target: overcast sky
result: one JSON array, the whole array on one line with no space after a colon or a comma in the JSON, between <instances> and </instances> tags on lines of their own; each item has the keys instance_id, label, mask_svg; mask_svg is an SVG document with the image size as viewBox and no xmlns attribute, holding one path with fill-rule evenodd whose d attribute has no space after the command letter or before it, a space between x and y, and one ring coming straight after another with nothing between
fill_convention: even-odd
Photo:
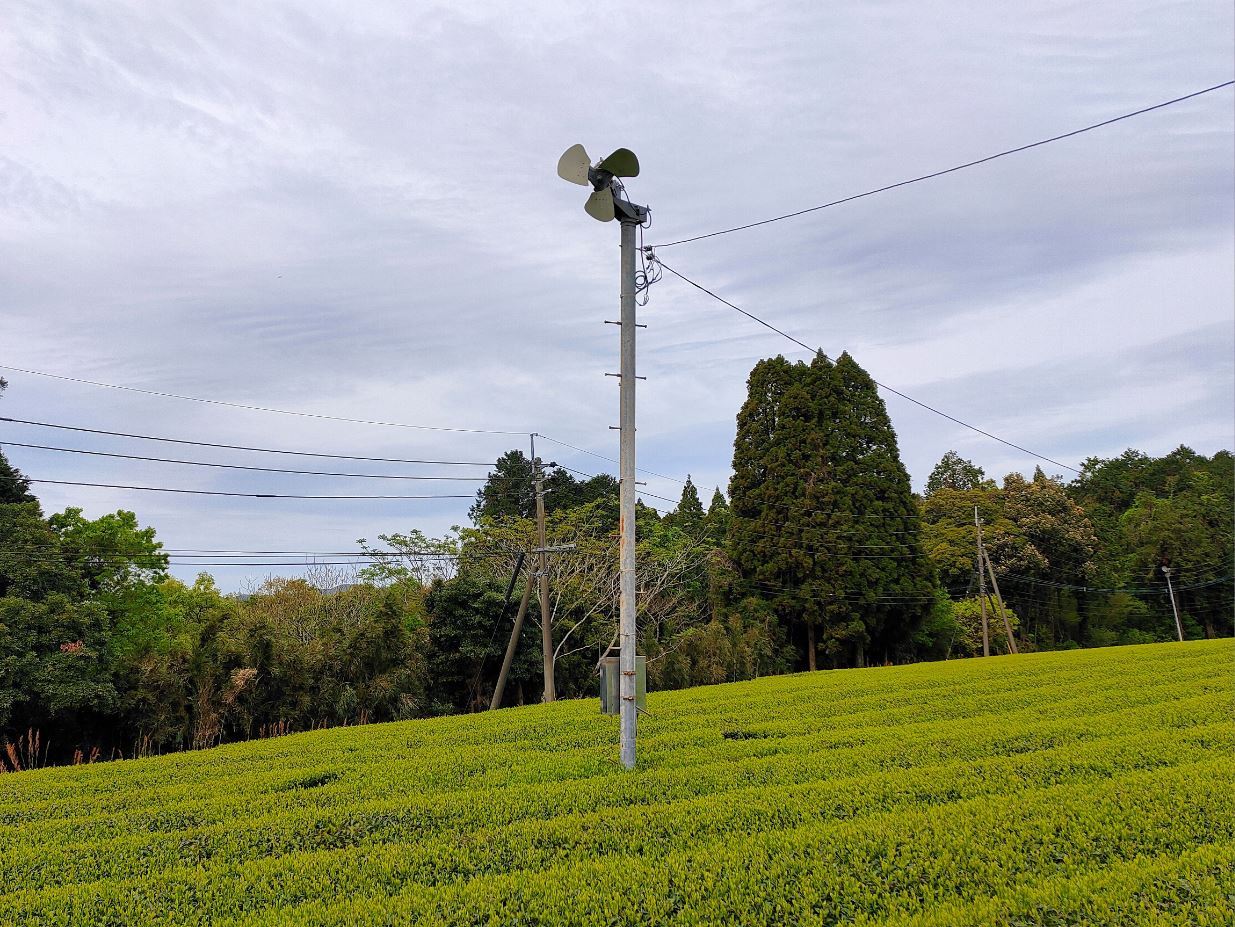
<instances>
[{"instance_id":1,"label":"overcast sky","mask_svg":"<svg viewBox=\"0 0 1235 927\"><path fill-rule=\"evenodd\" d=\"M595 158L628 145L643 164L628 192L653 208L647 243L665 242L800 209L1007 149L1232 79L1235 57L1230 0L1159 3L698 3L666 5L349 3L5 3L0 14L0 364L149 390L320 414L431 426L539 433L615 458L617 329L619 228L584 215L585 191L554 176L559 153L580 141ZM661 250L665 263L831 355L846 349L878 380L1065 465L1135 447L1158 456L1183 443L1206 455L1235 443L1233 95L1229 89L955 174L761 228ZM640 317L639 465L710 488L727 484L734 426L749 370L763 356L808 354L666 273ZM9 383L0 415L112 431L339 454L487 462L527 437L351 424L196 403L0 370ZM36 484L47 512L78 504L91 516L130 508L172 549L342 551L384 532L465 524L468 500L306 500L230 498ZM472 493L478 483L294 477L112 459L5 446L7 456L31 478L249 492L306 493ZM0 422L0 441L264 466L483 476L485 469L312 460L161 444ZM1039 462L885 393L904 461L919 488L942 453L954 448L998 478ZM608 461L544 441L544 456L588 472L617 469ZM287 568L212 569L225 589ZM647 492L677 498L681 485L649 474Z\"/></svg>"}]
</instances>

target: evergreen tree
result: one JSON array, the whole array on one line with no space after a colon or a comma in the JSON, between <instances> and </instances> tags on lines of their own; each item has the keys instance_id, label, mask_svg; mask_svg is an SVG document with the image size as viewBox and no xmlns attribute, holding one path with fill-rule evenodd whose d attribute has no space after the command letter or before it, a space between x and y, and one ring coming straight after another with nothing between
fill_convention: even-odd
<instances>
[{"instance_id":1,"label":"evergreen tree","mask_svg":"<svg viewBox=\"0 0 1235 927\"><path fill-rule=\"evenodd\" d=\"M469 510L469 516L478 526L483 520L511 517L529 518L534 516L533 469L531 461L519 450L513 449L498 458L484 485L478 490L475 502Z\"/></svg>"},{"instance_id":2,"label":"evergreen tree","mask_svg":"<svg viewBox=\"0 0 1235 927\"><path fill-rule=\"evenodd\" d=\"M0 504L15 503L37 502L36 497L29 491L30 481L16 468L12 466L2 452L0 452Z\"/></svg>"},{"instance_id":3,"label":"evergreen tree","mask_svg":"<svg viewBox=\"0 0 1235 927\"><path fill-rule=\"evenodd\" d=\"M932 566L922 550L918 512L907 472L900 459L896 435L874 381L846 352L836 361L835 372L839 385L841 415L833 430L832 454L833 474L850 523L848 536L844 538L845 565L856 579L846 589L847 596L834 608L832 624L847 631L829 643L829 651L842 654L851 647L852 660L861 666L868 654L878 659L890 659L904 651L918 627L932 610L935 581Z\"/></svg>"},{"instance_id":4,"label":"evergreen tree","mask_svg":"<svg viewBox=\"0 0 1235 927\"><path fill-rule=\"evenodd\" d=\"M469 510L469 516L476 526L487 520L509 518L535 518L534 470L531 460L519 450L513 449L499 458L484 484L477 493L476 500ZM544 471L545 504L547 513L576 508L602 498L617 496L618 480L609 474L601 474L579 481L568 471L552 463L546 463L538 458L536 462Z\"/></svg>"},{"instance_id":5,"label":"evergreen tree","mask_svg":"<svg viewBox=\"0 0 1235 927\"><path fill-rule=\"evenodd\" d=\"M905 651L917 627L933 606L934 576L920 546L914 500L888 416L873 381L846 353L834 364L820 353L810 364L791 364L781 357L758 363L748 382L748 399L739 413L730 496L729 550L740 579L739 595L758 595L768 601L791 640L805 647L806 667L814 669L820 644L834 666L864 665L869 653L889 659Z\"/></svg>"},{"instance_id":6,"label":"evergreen tree","mask_svg":"<svg viewBox=\"0 0 1235 927\"><path fill-rule=\"evenodd\" d=\"M30 481L16 468L10 464L4 454L0 450L0 504L15 503L37 502L36 497L29 492ZM0 377L0 395L7 387L7 381Z\"/></svg>"},{"instance_id":7,"label":"evergreen tree","mask_svg":"<svg viewBox=\"0 0 1235 927\"><path fill-rule=\"evenodd\" d=\"M729 505L719 487L715 487L704 521L707 536L712 543L718 546L723 544L728 532L730 517L730 510Z\"/></svg>"},{"instance_id":8,"label":"evergreen tree","mask_svg":"<svg viewBox=\"0 0 1235 927\"><path fill-rule=\"evenodd\" d=\"M697 490L688 473L680 498L679 502L674 511L665 517L665 523L682 529L692 534L696 533L704 521L705 513Z\"/></svg>"},{"instance_id":9,"label":"evergreen tree","mask_svg":"<svg viewBox=\"0 0 1235 927\"><path fill-rule=\"evenodd\" d=\"M823 442L825 432L814 423L828 413L831 363L820 355L811 366L790 363L780 356L757 363L748 380L748 399L739 412L730 493L729 551L739 577L737 598L758 597L767 602L781 627L795 640L804 640L808 668L815 668L815 629L823 616L821 612L830 577L812 539L819 523L831 516L832 503Z\"/></svg>"}]
</instances>

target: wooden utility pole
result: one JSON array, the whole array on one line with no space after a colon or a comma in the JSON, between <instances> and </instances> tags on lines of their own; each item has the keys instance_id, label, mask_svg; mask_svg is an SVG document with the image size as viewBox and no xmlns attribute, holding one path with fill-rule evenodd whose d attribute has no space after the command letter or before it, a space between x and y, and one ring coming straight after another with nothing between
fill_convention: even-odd
<instances>
[{"instance_id":1,"label":"wooden utility pole","mask_svg":"<svg viewBox=\"0 0 1235 927\"><path fill-rule=\"evenodd\" d=\"M995 595L998 607L1006 632L1010 653L1015 654L1019 652L997 582L994 570L989 557L982 546L982 555Z\"/></svg>"},{"instance_id":2,"label":"wooden utility pole","mask_svg":"<svg viewBox=\"0 0 1235 927\"><path fill-rule=\"evenodd\" d=\"M978 513L978 506L974 505L974 518L977 535L977 562L980 596L983 649L984 657L990 657L988 619L986 595L985 574L983 568L984 554L981 527L982 523Z\"/></svg>"},{"instance_id":3,"label":"wooden utility pole","mask_svg":"<svg viewBox=\"0 0 1235 927\"><path fill-rule=\"evenodd\" d=\"M535 494L537 530L539 552L537 573L539 582L539 601L541 616L544 675L544 688L543 701L547 703L555 701L554 665L554 650L549 593L548 566L548 553L546 539L546 517L544 500L543 473L538 461L533 456L533 465L535 469Z\"/></svg>"}]
</instances>

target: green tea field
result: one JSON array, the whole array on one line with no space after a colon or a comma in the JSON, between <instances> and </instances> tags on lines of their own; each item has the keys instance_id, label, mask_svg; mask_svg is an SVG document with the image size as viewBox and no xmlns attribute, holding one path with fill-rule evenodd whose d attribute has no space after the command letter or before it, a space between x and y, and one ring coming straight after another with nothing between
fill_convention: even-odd
<instances>
[{"instance_id":1,"label":"green tea field","mask_svg":"<svg viewBox=\"0 0 1235 927\"><path fill-rule=\"evenodd\" d=\"M640 729L639 767L627 774L617 766L617 724L589 700L458 717L316 732L151 759L0 775L0 925L244 924L347 925L427 924L1070 925L1230 924L1235 887L1234 646L1227 640L1066 652L800 675L651 695Z\"/></svg>"}]
</instances>

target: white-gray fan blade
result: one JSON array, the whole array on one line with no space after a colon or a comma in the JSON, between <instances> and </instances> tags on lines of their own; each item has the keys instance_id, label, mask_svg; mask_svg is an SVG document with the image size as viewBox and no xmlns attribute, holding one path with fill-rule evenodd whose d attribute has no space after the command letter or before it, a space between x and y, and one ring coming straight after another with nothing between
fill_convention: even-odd
<instances>
[{"instance_id":1,"label":"white-gray fan blade","mask_svg":"<svg viewBox=\"0 0 1235 927\"><path fill-rule=\"evenodd\" d=\"M589 185L588 177L590 166L590 158L581 144L576 144L565 151L558 161L557 172L561 178L573 183L581 185Z\"/></svg>"},{"instance_id":2,"label":"white-gray fan blade","mask_svg":"<svg viewBox=\"0 0 1235 927\"><path fill-rule=\"evenodd\" d=\"M610 189L606 188L593 192L586 202L584 207L586 212L595 219L606 222L615 219L614 197Z\"/></svg>"}]
</instances>

